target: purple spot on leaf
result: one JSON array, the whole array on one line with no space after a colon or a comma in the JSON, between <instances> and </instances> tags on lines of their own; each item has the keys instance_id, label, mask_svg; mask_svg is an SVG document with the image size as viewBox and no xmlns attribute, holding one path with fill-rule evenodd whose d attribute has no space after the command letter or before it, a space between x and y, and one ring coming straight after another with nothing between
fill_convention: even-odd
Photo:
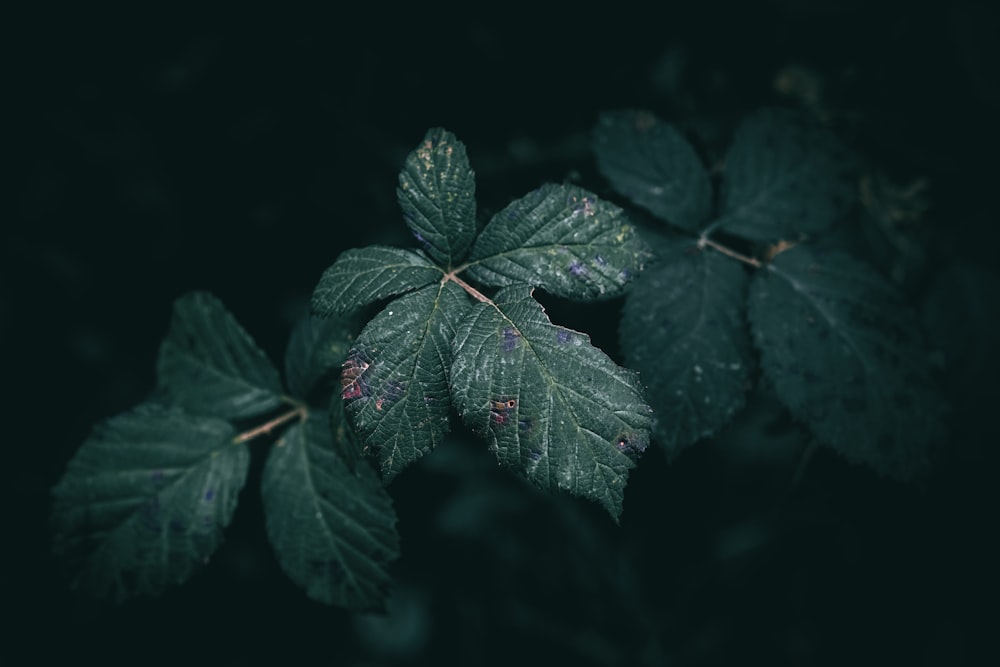
<instances>
[{"instance_id":1,"label":"purple spot on leaf","mask_svg":"<svg viewBox=\"0 0 1000 667\"><path fill-rule=\"evenodd\" d=\"M594 260L597 265L603 267L607 265L607 260L604 258L599 254L594 256Z\"/></svg>"},{"instance_id":2,"label":"purple spot on leaf","mask_svg":"<svg viewBox=\"0 0 1000 667\"><path fill-rule=\"evenodd\" d=\"M586 267L582 263L578 261L574 261L569 265L569 270L571 274L577 277L581 277L586 276L588 272Z\"/></svg>"},{"instance_id":3,"label":"purple spot on leaf","mask_svg":"<svg viewBox=\"0 0 1000 667\"><path fill-rule=\"evenodd\" d=\"M204 498L205 502L212 502L215 497L215 492L213 489L209 489L204 493Z\"/></svg>"},{"instance_id":4,"label":"purple spot on leaf","mask_svg":"<svg viewBox=\"0 0 1000 667\"><path fill-rule=\"evenodd\" d=\"M569 331L565 329L558 329L556 338L558 343L563 344L567 344L571 339L571 335Z\"/></svg>"},{"instance_id":5,"label":"purple spot on leaf","mask_svg":"<svg viewBox=\"0 0 1000 667\"><path fill-rule=\"evenodd\" d=\"M512 352L518 345L518 340L521 334L512 327L504 327L502 334L502 348L504 352Z\"/></svg>"}]
</instances>

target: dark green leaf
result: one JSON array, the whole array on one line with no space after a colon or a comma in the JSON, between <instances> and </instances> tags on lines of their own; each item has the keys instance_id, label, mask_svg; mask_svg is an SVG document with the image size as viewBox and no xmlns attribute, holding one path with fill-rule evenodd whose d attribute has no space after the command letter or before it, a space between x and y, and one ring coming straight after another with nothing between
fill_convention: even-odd
<instances>
[{"instance_id":1,"label":"dark green leaf","mask_svg":"<svg viewBox=\"0 0 1000 667\"><path fill-rule=\"evenodd\" d=\"M118 601L137 595L154 595L189 578L222 542L222 528L229 523L247 473L249 458L246 447L233 443L234 431L226 421L190 415L175 407L146 404L98 425L70 462L66 473L53 490L52 530L55 554L67 561L74 574L74 586L97 596Z\"/></svg>"},{"instance_id":2,"label":"dark green leaf","mask_svg":"<svg viewBox=\"0 0 1000 667\"><path fill-rule=\"evenodd\" d=\"M529 285L539 287L554 295L581 300L614 296L621 293L625 285L638 273L648 256L648 250L629 224L620 208L577 186L547 184L517 200L495 215L476 240L471 253L467 273L473 279L489 286Z\"/></svg>"},{"instance_id":3,"label":"dark green leaf","mask_svg":"<svg viewBox=\"0 0 1000 667\"><path fill-rule=\"evenodd\" d=\"M696 231L709 215L712 202L711 182L708 175L694 149L674 127L665 123L647 111L630 111L605 112L600 117L594 136L594 149L599 170L618 192L665 221L691 231Z\"/></svg>"},{"instance_id":4,"label":"dark green leaf","mask_svg":"<svg viewBox=\"0 0 1000 667\"><path fill-rule=\"evenodd\" d=\"M398 557L398 536L395 529L396 517L391 500L374 470L367 464L349 468L335 453L327 417L324 413L312 413L304 422L291 426L272 449L263 472L262 493L268 535L283 569L296 584L305 589L310 598L354 610L374 610L384 607L385 589L391 581L386 566Z\"/></svg>"},{"instance_id":5,"label":"dark green leaf","mask_svg":"<svg viewBox=\"0 0 1000 667\"><path fill-rule=\"evenodd\" d=\"M305 399L317 389L336 379L345 360L353 337L353 333L358 325L353 319L340 317L319 318L307 314L299 322L293 330L287 347L285 359L286 381L291 392L297 397Z\"/></svg>"},{"instance_id":6,"label":"dark green leaf","mask_svg":"<svg viewBox=\"0 0 1000 667\"><path fill-rule=\"evenodd\" d=\"M795 417L808 425L821 442L831 446L851 460L866 463L881 471L905 479L915 477L928 469L931 447L945 439L943 398L931 380L928 358L920 339L914 314L905 307L895 289L872 270L840 252L815 253L800 245L779 255L771 265L759 271L751 283L749 313L755 342L762 352L762 367L779 397Z\"/></svg>"},{"instance_id":7,"label":"dark green leaf","mask_svg":"<svg viewBox=\"0 0 1000 667\"><path fill-rule=\"evenodd\" d=\"M770 242L782 239L791 240L826 229L845 212L854 197L855 183L851 176L853 164L850 156L834 135L805 113L782 109L765 109L751 116L739 127L727 156L723 195L723 215L710 226L747 239Z\"/></svg>"},{"instance_id":8,"label":"dark green leaf","mask_svg":"<svg viewBox=\"0 0 1000 667\"><path fill-rule=\"evenodd\" d=\"M739 263L709 249L700 250L693 240L675 239L663 245L657 265L645 271L627 296L620 328L620 338L628 366L638 370L647 390L647 396L654 409L654 436L671 456L700 439L714 434L743 406L752 358L752 347L744 309L746 298L747 274Z\"/></svg>"},{"instance_id":9,"label":"dark green leaf","mask_svg":"<svg viewBox=\"0 0 1000 667\"><path fill-rule=\"evenodd\" d=\"M235 319L215 297L202 291L184 295L175 302L173 315L168 333L160 348L157 366L159 387L168 399L195 414L231 419L251 417L267 412L279 406L282 400L282 388L279 373L265 354Z\"/></svg>"},{"instance_id":10,"label":"dark green leaf","mask_svg":"<svg viewBox=\"0 0 1000 667\"><path fill-rule=\"evenodd\" d=\"M352 347L342 373L343 397L363 449L377 456L386 482L439 443L448 429L450 406L448 387L448 370L451 364L451 343L456 324L468 310L469 298L455 283L449 281L428 286L393 301L365 327Z\"/></svg>"},{"instance_id":11,"label":"dark green leaf","mask_svg":"<svg viewBox=\"0 0 1000 667\"><path fill-rule=\"evenodd\" d=\"M619 367L582 334L550 323L541 306L531 296L531 288L521 286L502 289L492 303L475 303L455 335L455 358L452 367L452 394L460 415L474 430L488 438L501 463L524 472L535 484L544 489L560 488L599 502L617 520L620 514L628 472L649 441L650 411L642 398L636 377L628 370Z\"/></svg>"},{"instance_id":12,"label":"dark green leaf","mask_svg":"<svg viewBox=\"0 0 1000 667\"><path fill-rule=\"evenodd\" d=\"M444 266L452 267L467 253L476 231L474 174L469 164L464 145L452 134L440 128L429 130L420 146L410 153L400 174L397 196L407 224L428 255Z\"/></svg>"},{"instance_id":13,"label":"dark green leaf","mask_svg":"<svg viewBox=\"0 0 1000 667\"><path fill-rule=\"evenodd\" d=\"M320 316L338 315L353 312L372 302L422 287L442 278L443 272L424 256L414 251L385 246L370 246L365 248L348 250L342 253L331 267L324 272L312 296L312 308L314 313Z\"/></svg>"}]
</instances>

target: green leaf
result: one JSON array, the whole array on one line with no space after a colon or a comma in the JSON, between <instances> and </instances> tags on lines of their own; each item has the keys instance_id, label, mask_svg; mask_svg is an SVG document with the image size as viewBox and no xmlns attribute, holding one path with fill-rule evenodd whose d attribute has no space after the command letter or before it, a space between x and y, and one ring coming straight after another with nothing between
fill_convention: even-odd
<instances>
[{"instance_id":1,"label":"green leaf","mask_svg":"<svg viewBox=\"0 0 1000 667\"><path fill-rule=\"evenodd\" d=\"M467 273L472 279L489 286L529 285L539 287L556 296L582 300L619 295L633 276L639 272L648 256L648 249L628 223L621 208L577 186L548 184L512 203L495 215L476 240L469 258Z\"/></svg>"},{"instance_id":2,"label":"green leaf","mask_svg":"<svg viewBox=\"0 0 1000 667\"><path fill-rule=\"evenodd\" d=\"M697 231L711 211L712 195L709 176L693 148L673 126L664 123L650 112L630 110L602 113L594 135L593 144L599 170L616 190L657 217L683 229Z\"/></svg>"},{"instance_id":3,"label":"green leaf","mask_svg":"<svg viewBox=\"0 0 1000 667\"><path fill-rule=\"evenodd\" d=\"M561 488L599 502L616 520L620 515L628 471L648 443L651 418L634 373L620 367L590 343L586 335L551 324L540 305L532 297L529 287L519 286L500 290L494 303L476 303L456 331L451 379L453 400L466 423L489 440L501 463L524 472L530 480L543 489Z\"/></svg>"},{"instance_id":4,"label":"green leaf","mask_svg":"<svg viewBox=\"0 0 1000 667\"><path fill-rule=\"evenodd\" d=\"M855 182L851 175L853 161L838 139L831 132L805 113L782 109L765 109L751 116L741 124L726 158L726 168L723 192L723 215L710 226L750 240L771 242L783 239L791 240L826 229L844 213L854 199Z\"/></svg>"},{"instance_id":5,"label":"green leaf","mask_svg":"<svg viewBox=\"0 0 1000 667\"><path fill-rule=\"evenodd\" d=\"M297 323L290 337L285 358L285 372L287 384L293 395L304 399L321 389L325 389L332 379L336 379L347 354L358 324L354 319L338 317L319 318L307 314ZM325 394L321 400L326 403L329 397Z\"/></svg>"},{"instance_id":6,"label":"green leaf","mask_svg":"<svg viewBox=\"0 0 1000 667\"><path fill-rule=\"evenodd\" d=\"M157 595L169 586L185 581L203 564L221 543L223 527L229 523L248 470L248 448L233 443L234 429L224 420L189 415L178 408L148 403L98 425L68 465L66 473L53 489L52 544L57 556L66 560L74 574L74 586L94 595L119 601L138 595Z\"/></svg>"},{"instance_id":7,"label":"green leaf","mask_svg":"<svg viewBox=\"0 0 1000 667\"><path fill-rule=\"evenodd\" d=\"M863 463L902 479L910 479L927 471L932 446L945 440L944 399L931 380L928 356L921 342L915 317L892 286L869 268L843 253L812 251L801 245L783 253L755 275L750 288L749 313L754 339L762 354L762 367L778 396L796 418L809 426L818 439L854 461Z\"/></svg>"},{"instance_id":8,"label":"green leaf","mask_svg":"<svg viewBox=\"0 0 1000 667\"><path fill-rule=\"evenodd\" d=\"M267 532L283 570L312 599L358 611L382 609L390 578L386 568L399 554L398 536L395 529L396 517L391 500L374 470L368 464L350 468L335 453L326 414L313 412L304 422L291 426L271 450L263 472L262 493Z\"/></svg>"},{"instance_id":9,"label":"green leaf","mask_svg":"<svg viewBox=\"0 0 1000 667\"><path fill-rule=\"evenodd\" d=\"M620 338L627 365L640 371L640 376L647 388L647 397L654 409L653 437L673 456L699 439L713 435L743 407L749 374L753 359L751 341L745 317L747 274L739 263L711 250L700 250L692 239L670 239L659 253L659 263L644 272L627 296L620 326Z\"/></svg>"},{"instance_id":10,"label":"green leaf","mask_svg":"<svg viewBox=\"0 0 1000 667\"><path fill-rule=\"evenodd\" d=\"M278 372L266 355L218 300L206 292L193 292L176 300L168 333L160 348L157 366L159 387L168 399L195 414L231 419L251 417L265 413L279 406L282 401L282 387Z\"/></svg>"},{"instance_id":11,"label":"green leaf","mask_svg":"<svg viewBox=\"0 0 1000 667\"><path fill-rule=\"evenodd\" d=\"M342 374L342 396L364 451L376 455L387 483L408 465L440 443L449 426L450 404L448 386L448 371L452 359L451 343L456 324L468 310L469 298L454 282L448 282L431 285L396 299L368 323L351 349Z\"/></svg>"},{"instance_id":12,"label":"green leaf","mask_svg":"<svg viewBox=\"0 0 1000 667\"><path fill-rule=\"evenodd\" d=\"M445 266L452 267L467 253L476 231L474 174L469 164L464 145L452 134L439 127L428 131L421 145L409 154L399 177L397 197L408 226L431 258Z\"/></svg>"},{"instance_id":13,"label":"green leaf","mask_svg":"<svg viewBox=\"0 0 1000 667\"><path fill-rule=\"evenodd\" d=\"M324 272L312 296L312 307L314 314L321 316L351 313L370 303L419 288L442 278L443 272L423 255L414 251L385 246L370 246L365 248L348 250L342 253L333 264Z\"/></svg>"}]
</instances>

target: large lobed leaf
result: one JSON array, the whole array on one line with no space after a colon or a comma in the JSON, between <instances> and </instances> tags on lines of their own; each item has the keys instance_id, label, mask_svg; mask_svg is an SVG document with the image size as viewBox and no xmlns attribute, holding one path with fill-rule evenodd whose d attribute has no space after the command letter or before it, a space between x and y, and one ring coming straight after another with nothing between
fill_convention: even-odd
<instances>
[{"instance_id":1,"label":"large lobed leaf","mask_svg":"<svg viewBox=\"0 0 1000 667\"><path fill-rule=\"evenodd\" d=\"M347 250L324 272L312 296L312 311L319 316L341 315L355 311L370 303L416 289L441 279L443 271L419 252L386 246L370 246L365 248Z\"/></svg>"},{"instance_id":2,"label":"large lobed leaf","mask_svg":"<svg viewBox=\"0 0 1000 667\"><path fill-rule=\"evenodd\" d=\"M465 270L468 276L483 284L496 287L523 284L539 287L556 296L584 300L618 295L641 268L648 255L648 250L618 207L577 186L547 184L512 203L495 215L475 241Z\"/></svg>"},{"instance_id":3,"label":"large lobed leaf","mask_svg":"<svg viewBox=\"0 0 1000 667\"><path fill-rule=\"evenodd\" d=\"M821 252L798 246L783 253L754 277L750 289L749 312L754 340L761 351L763 372L773 383L778 396L796 418L807 424L819 439L853 461L866 463L885 473L904 479L916 477L928 469L932 446L944 440L944 399L931 379L927 353L922 344L914 314L907 309L895 289L871 269L839 251Z\"/></svg>"},{"instance_id":4,"label":"large lobed leaf","mask_svg":"<svg viewBox=\"0 0 1000 667\"><path fill-rule=\"evenodd\" d=\"M431 285L396 299L367 324L352 347L342 373L342 395L363 449L377 456L386 483L412 462L438 445L447 431L450 411L448 372L452 357L451 343L457 322L464 316L469 305L469 298L453 281Z\"/></svg>"},{"instance_id":5,"label":"large lobed leaf","mask_svg":"<svg viewBox=\"0 0 1000 667\"><path fill-rule=\"evenodd\" d=\"M627 296L620 325L620 339L628 367L639 369L654 411L653 435L671 457L700 439L714 434L743 406L752 360L752 346L745 316L747 273L740 264L711 250L701 250L691 239L671 239L658 249L659 263L644 272Z\"/></svg>"},{"instance_id":6,"label":"large lobed leaf","mask_svg":"<svg viewBox=\"0 0 1000 667\"><path fill-rule=\"evenodd\" d=\"M527 286L500 289L493 303L476 303L457 330L454 344L455 356L451 371L452 394L460 415L475 431L488 437L501 463L524 472L531 481L544 489L560 488L597 501L617 520L620 514L628 472L649 441L650 413L633 373L616 365L584 335L551 323Z\"/></svg>"},{"instance_id":7,"label":"large lobed leaf","mask_svg":"<svg viewBox=\"0 0 1000 667\"><path fill-rule=\"evenodd\" d=\"M206 292L193 292L176 300L168 333L160 348L157 363L159 388L167 399L194 414L229 419L247 418L263 414L279 406L282 401L282 387L278 371L249 335L217 299Z\"/></svg>"},{"instance_id":8,"label":"large lobed leaf","mask_svg":"<svg viewBox=\"0 0 1000 667\"><path fill-rule=\"evenodd\" d=\"M844 213L854 199L855 181L851 175L854 165L852 158L833 133L805 113L784 109L763 109L745 120L736 131L734 141L727 155L721 217L710 225L734 235L757 241L771 242L783 239L794 239L826 229Z\"/></svg>"},{"instance_id":9,"label":"large lobed leaf","mask_svg":"<svg viewBox=\"0 0 1000 667\"><path fill-rule=\"evenodd\" d=\"M616 190L657 217L678 227L691 231L698 230L711 211L712 195L710 178L695 150L676 129L647 111L628 110L602 113L594 133L593 144L598 168Z\"/></svg>"},{"instance_id":10,"label":"large lobed leaf","mask_svg":"<svg viewBox=\"0 0 1000 667\"><path fill-rule=\"evenodd\" d=\"M449 268L455 265L468 251L476 231L474 174L469 164L464 145L451 133L441 128L435 128L428 131L421 145L409 154L399 177L397 197L408 226L431 258Z\"/></svg>"},{"instance_id":11,"label":"large lobed leaf","mask_svg":"<svg viewBox=\"0 0 1000 667\"><path fill-rule=\"evenodd\" d=\"M208 559L221 542L222 528L229 523L248 470L249 456L246 447L233 443L234 429L223 420L191 415L180 409L149 403L99 424L72 459L64 476L53 489L52 531L54 552L70 564L75 586L97 596L118 601L138 595L157 595L169 586L183 582Z\"/></svg>"},{"instance_id":12,"label":"large lobed leaf","mask_svg":"<svg viewBox=\"0 0 1000 667\"><path fill-rule=\"evenodd\" d=\"M390 499L374 470L366 464L349 467L335 452L344 446L335 447L326 414L313 412L303 422L293 425L272 448L263 472L262 493L268 535L283 569L296 584L305 589L309 598L355 610L383 609L385 592L390 582L388 564L398 557L399 548L395 513Z\"/></svg>"}]
</instances>

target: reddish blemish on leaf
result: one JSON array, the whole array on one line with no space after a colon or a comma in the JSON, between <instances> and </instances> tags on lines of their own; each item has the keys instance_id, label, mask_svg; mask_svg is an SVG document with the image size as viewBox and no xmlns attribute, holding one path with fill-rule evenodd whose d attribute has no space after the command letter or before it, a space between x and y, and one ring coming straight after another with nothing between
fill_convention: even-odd
<instances>
[{"instance_id":1,"label":"reddish blemish on leaf","mask_svg":"<svg viewBox=\"0 0 1000 667\"><path fill-rule=\"evenodd\" d=\"M496 400L491 401L490 410L490 417L492 422L499 426L505 425L516 410L518 403L517 399L513 398L499 398Z\"/></svg>"},{"instance_id":2,"label":"reddish blemish on leaf","mask_svg":"<svg viewBox=\"0 0 1000 667\"><path fill-rule=\"evenodd\" d=\"M348 358L343 362L341 376L342 398L346 400L369 396L370 392L367 382L363 376L369 367L369 363L363 359L364 353L360 348L352 348Z\"/></svg>"}]
</instances>

